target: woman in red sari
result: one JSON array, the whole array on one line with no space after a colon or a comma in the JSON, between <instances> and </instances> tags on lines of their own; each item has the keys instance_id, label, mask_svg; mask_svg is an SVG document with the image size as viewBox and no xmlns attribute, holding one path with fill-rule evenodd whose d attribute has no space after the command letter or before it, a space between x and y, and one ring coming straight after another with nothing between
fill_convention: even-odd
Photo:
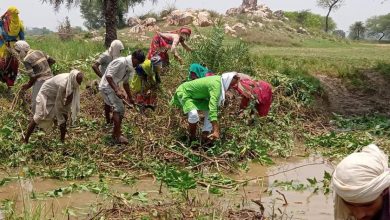
<instances>
[{"instance_id":1,"label":"woman in red sari","mask_svg":"<svg viewBox=\"0 0 390 220\"><path fill-rule=\"evenodd\" d=\"M189 38L192 32L190 28L186 27L183 27L176 31L166 32L158 32L153 38L150 47L148 55L148 59L151 61L152 57L159 56L163 64L163 67L169 66L169 58L168 51L170 50L173 54L176 59L183 65L183 60L180 56L177 51L177 47L180 43L188 52L193 50L185 43Z\"/></svg>"},{"instance_id":2,"label":"woman in red sari","mask_svg":"<svg viewBox=\"0 0 390 220\"><path fill-rule=\"evenodd\" d=\"M264 117L269 113L270 107L272 103L272 88L270 84L264 81L260 80L252 80L249 76L242 74L238 74L240 79L236 86L232 88L239 93L242 98L241 101L240 108L241 110L246 109L249 105L252 99L255 103L255 108L257 111L259 116Z\"/></svg>"}]
</instances>

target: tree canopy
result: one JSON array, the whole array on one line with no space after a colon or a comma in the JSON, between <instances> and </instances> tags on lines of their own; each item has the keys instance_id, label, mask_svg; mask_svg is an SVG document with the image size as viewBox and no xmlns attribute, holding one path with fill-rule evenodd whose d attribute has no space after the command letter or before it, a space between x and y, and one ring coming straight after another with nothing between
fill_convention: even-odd
<instances>
[{"instance_id":1,"label":"tree canopy","mask_svg":"<svg viewBox=\"0 0 390 220\"><path fill-rule=\"evenodd\" d=\"M350 30L349 37L350 38L354 40L359 40L364 38L364 35L367 29L366 28L363 22L359 21L357 22L356 22L350 26Z\"/></svg>"},{"instance_id":2,"label":"tree canopy","mask_svg":"<svg viewBox=\"0 0 390 220\"><path fill-rule=\"evenodd\" d=\"M368 19L367 20L366 22L367 34L370 36L378 38L378 40L381 40L385 38L385 39L390 37L390 13L388 14L379 16L375 16Z\"/></svg>"},{"instance_id":3,"label":"tree canopy","mask_svg":"<svg viewBox=\"0 0 390 220\"><path fill-rule=\"evenodd\" d=\"M345 0L317 0L317 4L318 6L323 8L328 9L328 12L326 16L325 17L325 32L327 32L330 30L329 27L329 17L332 10L335 10L341 7L341 6L344 1Z\"/></svg>"}]
</instances>

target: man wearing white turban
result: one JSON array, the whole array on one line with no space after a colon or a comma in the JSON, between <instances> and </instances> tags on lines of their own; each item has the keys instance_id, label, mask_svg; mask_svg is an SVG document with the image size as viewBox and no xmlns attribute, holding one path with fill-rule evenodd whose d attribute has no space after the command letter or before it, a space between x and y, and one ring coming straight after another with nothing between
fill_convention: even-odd
<instances>
[{"instance_id":1,"label":"man wearing white turban","mask_svg":"<svg viewBox=\"0 0 390 220\"><path fill-rule=\"evenodd\" d=\"M121 53L124 48L124 47L123 43L119 40L113 40L108 50L102 53L94 63L93 62L92 68L99 78L102 78L109 64L114 60L120 57Z\"/></svg>"},{"instance_id":2,"label":"man wearing white turban","mask_svg":"<svg viewBox=\"0 0 390 220\"><path fill-rule=\"evenodd\" d=\"M71 113L71 120L73 124L76 120L80 109L80 86L83 80L83 73L77 70L73 70L69 73L65 73L57 75L46 81L42 86L36 98L36 111L29 125L24 140L27 144L30 136L37 125L43 129L47 130L53 126L53 119L56 119L60 129L61 141L64 142L66 131L66 123L68 118L68 114Z\"/></svg>"},{"instance_id":3,"label":"man wearing white turban","mask_svg":"<svg viewBox=\"0 0 390 220\"><path fill-rule=\"evenodd\" d=\"M32 50L29 44L25 41L20 40L15 43L14 49L18 53L19 57L23 63L28 74L30 78L28 82L22 86L22 91L24 92L32 87L32 94L31 98L32 102L32 111L34 115L35 109L36 104L35 100L37 96L40 89L45 81L53 77L52 69L50 68L56 61L41 51L37 50Z\"/></svg>"},{"instance_id":4,"label":"man wearing white turban","mask_svg":"<svg viewBox=\"0 0 390 220\"><path fill-rule=\"evenodd\" d=\"M353 153L341 161L336 168L332 178L332 183L335 194L335 220L386 220L390 219L389 193L390 181L390 171L388 167L388 156L383 153L376 145L372 144L364 148L363 148L361 152Z\"/></svg>"}]
</instances>

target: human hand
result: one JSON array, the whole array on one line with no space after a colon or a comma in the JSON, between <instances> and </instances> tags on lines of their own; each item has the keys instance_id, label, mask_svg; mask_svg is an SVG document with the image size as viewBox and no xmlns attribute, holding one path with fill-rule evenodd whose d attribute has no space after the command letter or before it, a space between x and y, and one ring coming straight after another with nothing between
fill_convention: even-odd
<instances>
[{"instance_id":1,"label":"human hand","mask_svg":"<svg viewBox=\"0 0 390 220\"><path fill-rule=\"evenodd\" d=\"M214 131L213 133L208 136L208 140L209 139L213 141L216 140L220 138L220 135L218 131Z\"/></svg>"},{"instance_id":2,"label":"human hand","mask_svg":"<svg viewBox=\"0 0 390 220\"><path fill-rule=\"evenodd\" d=\"M121 90L119 89L115 91L115 94L121 99L126 99L126 94Z\"/></svg>"}]
</instances>

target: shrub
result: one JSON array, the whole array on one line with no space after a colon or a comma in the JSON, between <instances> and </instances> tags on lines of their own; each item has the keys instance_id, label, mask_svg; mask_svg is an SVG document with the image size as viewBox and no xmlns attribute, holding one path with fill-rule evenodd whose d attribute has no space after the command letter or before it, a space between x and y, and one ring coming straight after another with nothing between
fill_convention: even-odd
<instances>
[{"instance_id":1,"label":"shrub","mask_svg":"<svg viewBox=\"0 0 390 220\"><path fill-rule=\"evenodd\" d=\"M310 10L304 10L302 11L285 12L285 14L284 14L290 21L306 28L314 29L319 30L323 30L325 26L325 18L321 15L310 12ZM329 30L332 31L336 29L336 24L332 18L329 18Z\"/></svg>"},{"instance_id":2,"label":"shrub","mask_svg":"<svg viewBox=\"0 0 390 220\"><path fill-rule=\"evenodd\" d=\"M58 27L58 34L60 39L63 40L70 40L72 39L74 35L73 30L70 23L69 17L66 17L64 21L60 23L60 25Z\"/></svg>"},{"instance_id":3,"label":"shrub","mask_svg":"<svg viewBox=\"0 0 390 220\"><path fill-rule=\"evenodd\" d=\"M225 34L223 28L219 26L215 26L212 30L209 36L204 36L198 39L193 43L194 51L188 55L187 60L190 63L200 63L205 65L216 73L221 73L230 71L234 71L246 73L250 75L254 73L254 69L252 59L249 52L249 46L245 43L241 41L237 42L232 45L228 45L224 44Z\"/></svg>"}]
</instances>

